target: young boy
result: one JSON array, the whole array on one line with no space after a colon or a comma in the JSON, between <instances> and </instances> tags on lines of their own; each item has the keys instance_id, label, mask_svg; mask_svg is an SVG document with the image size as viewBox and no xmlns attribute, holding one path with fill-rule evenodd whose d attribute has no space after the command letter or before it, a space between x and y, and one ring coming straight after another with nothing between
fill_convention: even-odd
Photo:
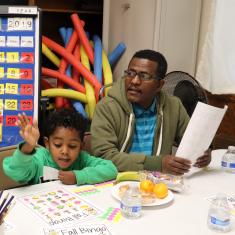
<instances>
[{"instance_id":1,"label":"young boy","mask_svg":"<svg viewBox=\"0 0 235 235\"><path fill-rule=\"evenodd\" d=\"M97 158L84 151L81 151L82 143L87 124L86 120L80 114L75 111L66 109L63 109L50 114L46 126L45 126L47 134L44 140L46 148L42 147L36 147L40 135L36 121L31 125L28 120L27 116L23 113L18 115L19 118L17 124L20 129L20 134L25 141L19 145L13 156L5 158L3 162L3 167L5 174L12 178L13 180L24 183L35 184L43 182L43 166L47 166L55 168L59 170L59 180L65 184L75 184L79 185L86 184L92 184L107 181L115 178L117 174L116 168L111 161L100 159L102 158Z\"/></svg>"}]
</instances>

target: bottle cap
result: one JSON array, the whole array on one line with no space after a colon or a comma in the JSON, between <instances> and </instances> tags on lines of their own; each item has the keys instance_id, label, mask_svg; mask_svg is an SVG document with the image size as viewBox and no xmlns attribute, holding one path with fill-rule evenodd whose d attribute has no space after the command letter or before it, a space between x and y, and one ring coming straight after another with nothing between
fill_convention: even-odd
<instances>
[{"instance_id":1,"label":"bottle cap","mask_svg":"<svg viewBox=\"0 0 235 235\"><path fill-rule=\"evenodd\" d=\"M235 146L228 146L228 150L231 151L235 152Z\"/></svg>"},{"instance_id":2,"label":"bottle cap","mask_svg":"<svg viewBox=\"0 0 235 235\"><path fill-rule=\"evenodd\" d=\"M217 199L227 199L227 198L226 194L222 193L217 193L216 196Z\"/></svg>"}]
</instances>

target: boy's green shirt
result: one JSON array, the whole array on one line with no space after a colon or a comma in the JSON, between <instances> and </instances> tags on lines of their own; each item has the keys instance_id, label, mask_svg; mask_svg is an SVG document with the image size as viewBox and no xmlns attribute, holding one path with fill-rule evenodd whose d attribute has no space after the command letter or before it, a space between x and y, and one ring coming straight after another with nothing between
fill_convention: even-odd
<instances>
[{"instance_id":1,"label":"boy's green shirt","mask_svg":"<svg viewBox=\"0 0 235 235\"><path fill-rule=\"evenodd\" d=\"M20 144L17 149L13 154L13 156L8 157L3 160L3 167L5 174L14 180L23 183L36 184L40 183L43 175L43 166L48 166L60 170L60 168L54 161L50 153L47 149L43 147L39 147L31 154L25 154L20 151ZM81 151L75 162L66 170L75 172L76 177L77 185L88 184L92 184L107 181L116 178L117 173L117 169L111 161L95 157L84 151Z\"/></svg>"}]
</instances>

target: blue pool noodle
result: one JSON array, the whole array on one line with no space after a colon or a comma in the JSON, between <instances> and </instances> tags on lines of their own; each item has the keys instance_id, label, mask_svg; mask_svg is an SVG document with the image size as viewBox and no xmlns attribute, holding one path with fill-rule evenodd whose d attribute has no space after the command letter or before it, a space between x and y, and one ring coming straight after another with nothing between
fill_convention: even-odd
<instances>
[{"instance_id":1,"label":"blue pool noodle","mask_svg":"<svg viewBox=\"0 0 235 235\"><path fill-rule=\"evenodd\" d=\"M59 30L61 36L65 46L66 46L72 34L73 30L74 29L70 28L66 29L65 27L61 27ZM72 104L76 111L82 114L84 118L87 118L87 115L83 106L81 102L77 101L72 101ZM71 66L69 65L66 71L66 74L71 77Z\"/></svg>"},{"instance_id":2,"label":"blue pool noodle","mask_svg":"<svg viewBox=\"0 0 235 235\"><path fill-rule=\"evenodd\" d=\"M73 32L73 28L67 28L66 31L65 44L66 45L67 45Z\"/></svg>"},{"instance_id":3,"label":"blue pool noodle","mask_svg":"<svg viewBox=\"0 0 235 235\"><path fill-rule=\"evenodd\" d=\"M108 59L111 66L112 68L115 65L120 58L122 54L123 54L126 49L126 47L124 43L122 42L120 43L119 43L113 51L108 55Z\"/></svg>"},{"instance_id":4,"label":"blue pool noodle","mask_svg":"<svg viewBox=\"0 0 235 235\"><path fill-rule=\"evenodd\" d=\"M59 32L63 41L63 42L65 46L66 38L66 31L67 31L65 27L60 27L59 30Z\"/></svg>"},{"instance_id":5,"label":"blue pool noodle","mask_svg":"<svg viewBox=\"0 0 235 235\"><path fill-rule=\"evenodd\" d=\"M96 35L93 36L94 48L94 74L100 83L102 84L102 44L100 38Z\"/></svg>"}]
</instances>

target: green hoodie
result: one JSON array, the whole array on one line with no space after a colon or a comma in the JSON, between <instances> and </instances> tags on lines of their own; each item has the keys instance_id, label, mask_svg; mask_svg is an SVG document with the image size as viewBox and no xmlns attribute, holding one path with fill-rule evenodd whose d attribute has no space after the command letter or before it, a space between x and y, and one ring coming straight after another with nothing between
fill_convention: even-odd
<instances>
[{"instance_id":1,"label":"green hoodie","mask_svg":"<svg viewBox=\"0 0 235 235\"><path fill-rule=\"evenodd\" d=\"M60 168L53 160L51 155L47 149L43 147L36 148L36 150L32 155L25 154L20 151L20 144L17 150L13 154L13 156L5 158L3 161L3 167L5 174L14 180L18 182L24 183L35 184L41 183L43 175L43 166L48 166L60 170ZM84 151L81 151L75 162L66 170L75 172L76 177L77 185L88 184L92 184L107 181L115 178L117 174L116 168L111 161L109 161L92 156L88 153Z\"/></svg>"},{"instance_id":2,"label":"green hoodie","mask_svg":"<svg viewBox=\"0 0 235 235\"><path fill-rule=\"evenodd\" d=\"M91 141L92 151L94 155L113 161L119 171L136 171L145 169L148 170L156 170L161 171L162 165L162 157L167 154L171 154L173 143L179 143L187 126L189 119L188 115L180 100L176 97L168 95L161 91L156 97L157 99L157 114L158 120L155 133L154 142L153 156L146 156L140 153L127 153L132 143L134 132L135 117L133 111L131 103L127 100L124 79L119 79L110 90L107 97L103 98L96 106L91 126L91 133L92 137Z\"/></svg>"}]
</instances>

